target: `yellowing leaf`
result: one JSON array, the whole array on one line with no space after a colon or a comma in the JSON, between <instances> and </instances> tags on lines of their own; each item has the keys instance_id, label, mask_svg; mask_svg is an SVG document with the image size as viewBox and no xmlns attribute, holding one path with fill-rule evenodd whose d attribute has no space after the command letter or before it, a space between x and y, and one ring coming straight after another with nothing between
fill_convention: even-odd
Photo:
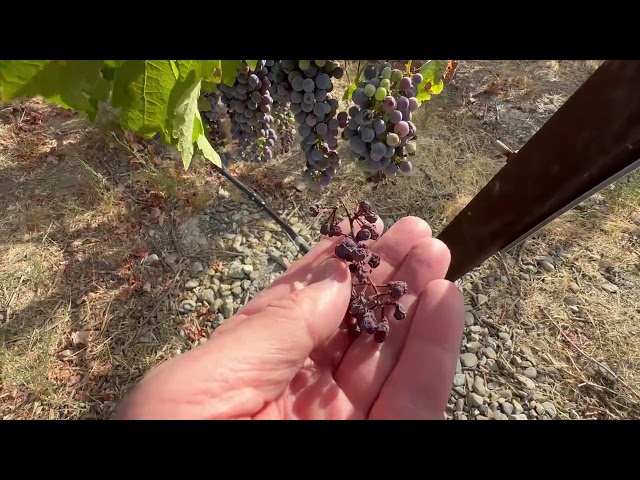
<instances>
[{"instance_id":1,"label":"yellowing leaf","mask_svg":"<svg viewBox=\"0 0 640 480\"><path fill-rule=\"evenodd\" d=\"M441 93L443 89L443 84L442 77L445 67L444 63L437 60L429 60L423 64L423 66L419 70L423 77L423 82L417 87L416 98L420 103L430 99L432 95L436 95Z\"/></svg>"}]
</instances>

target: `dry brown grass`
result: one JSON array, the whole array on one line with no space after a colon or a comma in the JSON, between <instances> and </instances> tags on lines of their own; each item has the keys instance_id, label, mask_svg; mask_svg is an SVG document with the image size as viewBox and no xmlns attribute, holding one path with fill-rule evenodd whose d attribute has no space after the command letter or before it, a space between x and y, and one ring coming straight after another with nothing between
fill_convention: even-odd
<instances>
[{"instance_id":1,"label":"dry brown grass","mask_svg":"<svg viewBox=\"0 0 640 480\"><path fill-rule=\"evenodd\" d=\"M178 349L189 348L178 331L200 331L174 315L176 296L169 296L179 272L166 271L162 264L144 265L147 252L161 250L162 235L149 236L151 231L164 232L171 223L168 219L162 229L153 210L175 200L185 207L176 211L185 218L210 200L212 191L203 187L203 175L182 175L170 158L150 155L154 147L121 140L129 152L114 140L58 108L35 100L4 107L0 113L0 273L0 409L2 418L107 418L128 387L158 362L171 356Z\"/></svg>"}]
</instances>

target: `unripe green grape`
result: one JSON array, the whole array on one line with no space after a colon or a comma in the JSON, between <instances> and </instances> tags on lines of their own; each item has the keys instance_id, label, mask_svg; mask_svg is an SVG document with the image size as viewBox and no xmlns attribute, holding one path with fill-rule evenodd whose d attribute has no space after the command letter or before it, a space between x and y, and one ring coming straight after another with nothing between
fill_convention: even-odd
<instances>
[{"instance_id":1,"label":"unripe green grape","mask_svg":"<svg viewBox=\"0 0 640 480\"><path fill-rule=\"evenodd\" d=\"M403 73L401 70L395 69L394 69L391 74L390 80L392 81L390 82L396 83L400 81L403 77Z\"/></svg>"},{"instance_id":2,"label":"unripe green grape","mask_svg":"<svg viewBox=\"0 0 640 480\"><path fill-rule=\"evenodd\" d=\"M298 65L301 70L307 70L310 66L311 65L310 60L299 60L299 61Z\"/></svg>"},{"instance_id":3,"label":"unripe green grape","mask_svg":"<svg viewBox=\"0 0 640 480\"><path fill-rule=\"evenodd\" d=\"M390 80L388 79L382 79L380 82L380 87L384 88L388 90L390 88L391 84Z\"/></svg>"},{"instance_id":4,"label":"unripe green grape","mask_svg":"<svg viewBox=\"0 0 640 480\"><path fill-rule=\"evenodd\" d=\"M375 99L379 101L382 101L387 96L387 92L386 88L380 87L376 89L375 94Z\"/></svg>"},{"instance_id":5,"label":"unripe green grape","mask_svg":"<svg viewBox=\"0 0 640 480\"><path fill-rule=\"evenodd\" d=\"M364 89L364 93L369 97L373 97L374 96L376 92L376 88L371 84L367 84Z\"/></svg>"},{"instance_id":6,"label":"unripe green grape","mask_svg":"<svg viewBox=\"0 0 640 480\"><path fill-rule=\"evenodd\" d=\"M381 75L383 79L390 79L392 74L392 70L390 67L386 67L382 70Z\"/></svg>"},{"instance_id":7,"label":"unripe green grape","mask_svg":"<svg viewBox=\"0 0 640 480\"><path fill-rule=\"evenodd\" d=\"M410 141L412 142L408 142L406 146L406 150L409 155L415 155L417 149L417 145L415 141Z\"/></svg>"},{"instance_id":8,"label":"unripe green grape","mask_svg":"<svg viewBox=\"0 0 640 480\"><path fill-rule=\"evenodd\" d=\"M318 67L322 67L326 64L326 60L314 60L314 62Z\"/></svg>"}]
</instances>

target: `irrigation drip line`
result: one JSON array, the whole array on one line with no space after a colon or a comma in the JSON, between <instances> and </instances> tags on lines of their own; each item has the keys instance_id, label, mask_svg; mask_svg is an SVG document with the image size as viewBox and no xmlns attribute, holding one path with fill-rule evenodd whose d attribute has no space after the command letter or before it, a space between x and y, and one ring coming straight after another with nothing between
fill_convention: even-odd
<instances>
[{"instance_id":1,"label":"irrigation drip line","mask_svg":"<svg viewBox=\"0 0 640 480\"><path fill-rule=\"evenodd\" d=\"M310 246L294 231L292 227L273 210L270 208L262 197L238 180L223 167L218 167L217 165L213 165L216 170L233 184L246 196L255 204L268 214L287 234L298 248L303 255L309 252Z\"/></svg>"}]
</instances>

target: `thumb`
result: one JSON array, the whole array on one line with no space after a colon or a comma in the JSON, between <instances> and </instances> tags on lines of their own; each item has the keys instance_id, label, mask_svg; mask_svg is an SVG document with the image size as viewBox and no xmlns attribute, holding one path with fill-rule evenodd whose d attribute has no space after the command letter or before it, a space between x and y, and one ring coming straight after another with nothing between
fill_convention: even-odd
<instances>
[{"instance_id":1,"label":"thumb","mask_svg":"<svg viewBox=\"0 0 640 480\"><path fill-rule=\"evenodd\" d=\"M254 368L260 372L261 378L266 379L265 374L271 375L274 386L280 389L284 388L298 371L313 350L327 341L339 326L347 309L351 291L351 276L345 264L340 260L333 258L322 263L313 274L307 285L296 288L289 294L270 301L265 308L243 320L233 328L226 331L220 331L219 337L214 333L209 344L218 351L226 344L230 349L227 363L239 376L242 368L250 375Z\"/></svg>"},{"instance_id":2,"label":"thumb","mask_svg":"<svg viewBox=\"0 0 640 480\"><path fill-rule=\"evenodd\" d=\"M186 354L173 358L150 373L132 393L119 418L229 418L250 417L262 409L266 403L275 400L286 388L301 368L313 349L327 341L340 325L349 301L351 289L351 276L345 264L337 259L328 259L312 275L308 285L270 302L266 307L229 329L214 331L209 341Z\"/></svg>"}]
</instances>

